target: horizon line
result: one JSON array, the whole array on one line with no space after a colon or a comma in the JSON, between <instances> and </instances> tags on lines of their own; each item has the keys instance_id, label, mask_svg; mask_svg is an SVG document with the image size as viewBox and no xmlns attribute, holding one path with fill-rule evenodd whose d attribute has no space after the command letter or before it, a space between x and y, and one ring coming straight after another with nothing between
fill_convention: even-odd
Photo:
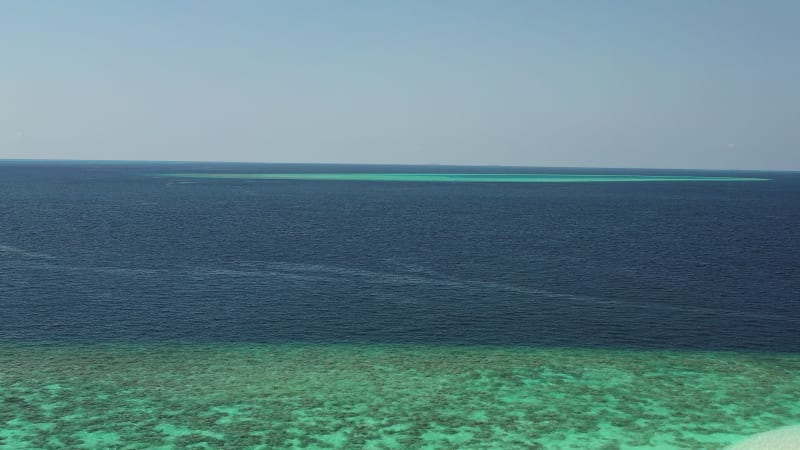
<instances>
[{"instance_id":1,"label":"horizon line","mask_svg":"<svg viewBox=\"0 0 800 450\"><path fill-rule=\"evenodd\" d=\"M646 167L593 166L531 165L497 164L462 164L440 163L387 163L353 162L280 162L233 160L229 161L219 160L160 160L138 159L79 159L57 158L0 158L0 163L7 162L30 162L37 163L58 162L81 163L150 163L173 164L253 164L276 165L293 165L340 166L344 165L359 166L391 166L424 167L436 166L447 167L478 167L501 168L525 168L534 169L538 168L557 169L593 169L656 170L693 171L759 172L779 172L798 173L800 169L744 169L724 168Z\"/></svg>"}]
</instances>

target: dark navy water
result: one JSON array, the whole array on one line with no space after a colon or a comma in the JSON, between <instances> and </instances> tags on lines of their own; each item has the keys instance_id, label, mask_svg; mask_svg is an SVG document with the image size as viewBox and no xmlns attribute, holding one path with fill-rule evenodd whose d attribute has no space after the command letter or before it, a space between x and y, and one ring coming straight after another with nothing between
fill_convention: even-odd
<instances>
[{"instance_id":1,"label":"dark navy water","mask_svg":"<svg viewBox=\"0 0 800 450\"><path fill-rule=\"evenodd\" d=\"M0 162L0 341L128 342L135 341L448 343L545 346L781 351L800 352L800 173L690 172L699 175L766 177L766 182L688 182L521 184L179 179L149 176L158 172L230 171L235 172L380 172L407 171L686 174L678 171L266 165L46 163Z\"/></svg>"}]
</instances>

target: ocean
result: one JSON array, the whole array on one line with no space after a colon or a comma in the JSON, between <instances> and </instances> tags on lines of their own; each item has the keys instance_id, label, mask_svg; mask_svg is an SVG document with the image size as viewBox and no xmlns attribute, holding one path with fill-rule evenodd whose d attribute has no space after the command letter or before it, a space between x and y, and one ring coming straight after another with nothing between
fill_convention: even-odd
<instances>
[{"instance_id":1,"label":"ocean","mask_svg":"<svg viewBox=\"0 0 800 450\"><path fill-rule=\"evenodd\" d=\"M800 422L800 173L486 167L20 161L0 161L0 448L722 448L755 433Z\"/></svg>"}]
</instances>

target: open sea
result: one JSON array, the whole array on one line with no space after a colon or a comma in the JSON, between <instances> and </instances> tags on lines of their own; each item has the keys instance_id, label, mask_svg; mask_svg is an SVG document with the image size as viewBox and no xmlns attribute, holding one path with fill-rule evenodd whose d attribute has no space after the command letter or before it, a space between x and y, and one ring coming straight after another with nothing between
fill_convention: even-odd
<instances>
[{"instance_id":1,"label":"open sea","mask_svg":"<svg viewBox=\"0 0 800 450\"><path fill-rule=\"evenodd\" d=\"M723 448L755 433L800 423L800 173L418 166L0 161L0 449L133 448L563 449Z\"/></svg>"}]
</instances>

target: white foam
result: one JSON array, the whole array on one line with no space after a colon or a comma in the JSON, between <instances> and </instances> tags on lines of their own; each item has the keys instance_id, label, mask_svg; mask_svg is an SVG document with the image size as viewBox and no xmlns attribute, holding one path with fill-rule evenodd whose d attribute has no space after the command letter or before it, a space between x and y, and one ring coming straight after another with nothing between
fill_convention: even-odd
<instances>
[{"instance_id":1,"label":"white foam","mask_svg":"<svg viewBox=\"0 0 800 450\"><path fill-rule=\"evenodd\" d=\"M743 441L728 447L728 450L795 450L800 449L800 424L793 426L780 428L753 435Z\"/></svg>"}]
</instances>

